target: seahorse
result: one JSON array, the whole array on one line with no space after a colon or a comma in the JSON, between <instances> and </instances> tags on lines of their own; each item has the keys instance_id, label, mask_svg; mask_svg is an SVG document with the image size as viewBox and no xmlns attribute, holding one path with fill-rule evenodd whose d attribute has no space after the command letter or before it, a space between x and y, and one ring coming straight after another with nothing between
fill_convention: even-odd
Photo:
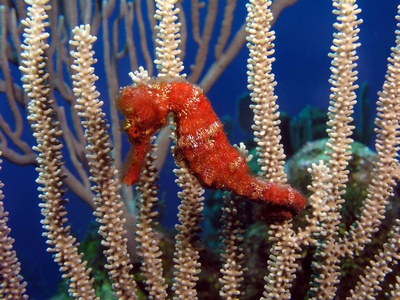
<instances>
[{"instance_id":1,"label":"seahorse","mask_svg":"<svg viewBox=\"0 0 400 300\"><path fill-rule=\"evenodd\" d=\"M158 131L167 125L168 115L172 114L176 124L176 145L174 151L175 159L184 164L204 188L211 189L218 189L230 191L242 197L246 200L262 205L258 212L258 218L268 222L273 222L292 218L303 210L306 204L305 198L295 189L287 185L282 185L267 181L251 173L245 159L235 147L231 146L224 132L222 124L201 88L182 79L163 79L155 78L144 84L140 84L121 88L117 100L117 105L125 119L121 128L127 133L132 147L122 182L130 186L138 182L145 157L150 145L150 138Z\"/></svg>"}]
</instances>

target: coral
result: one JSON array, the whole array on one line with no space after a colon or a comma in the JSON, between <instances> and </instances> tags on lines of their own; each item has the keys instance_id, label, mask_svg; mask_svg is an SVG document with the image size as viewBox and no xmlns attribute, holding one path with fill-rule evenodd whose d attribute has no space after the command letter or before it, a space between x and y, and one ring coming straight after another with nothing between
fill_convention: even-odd
<instances>
[{"instance_id":1,"label":"coral","mask_svg":"<svg viewBox=\"0 0 400 300\"><path fill-rule=\"evenodd\" d=\"M302 110L290 121L290 143L292 148L295 153L307 142L313 141L322 138L326 136L326 131L327 127L326 123L328 119L326 115L326 112L321 109L311 106L307 106Z\"/></svg>"}]
</instances>

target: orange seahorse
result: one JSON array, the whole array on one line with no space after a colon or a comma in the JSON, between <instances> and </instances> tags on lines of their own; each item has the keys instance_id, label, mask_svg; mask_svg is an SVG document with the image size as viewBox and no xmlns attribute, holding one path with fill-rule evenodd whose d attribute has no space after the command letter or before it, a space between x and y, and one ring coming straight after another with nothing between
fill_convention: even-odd
<instances>
[{"instance_id":1,"label":"orange seahorse","mask_svg":"<svg viewBox=\"0 0 400 300\"><path fill-rule=\"evenodd\" d=\"M237 149L230 145L223 130L223 125L213 110L209 101L199 87L180 79L152 79L146 84L141 84L122 88L117 99L118 107L125 118L123 129L127 134L132 145L132 149L130 155L122 182L128 185L134 184L139 180L139 176L145 157L150 145L150 137L167 124L167 116L172 112L176 125L176 135L175 158L183 163L198 180L203 187L211 189L221 189L231 191L245 199L262 205L258 212L261 219L271 222L291 218L303 210L306 204L305 198L295 189L287 185L280 185L272 182L268 182L251 174L244 158Z\"/></svg>"}]
</instances>

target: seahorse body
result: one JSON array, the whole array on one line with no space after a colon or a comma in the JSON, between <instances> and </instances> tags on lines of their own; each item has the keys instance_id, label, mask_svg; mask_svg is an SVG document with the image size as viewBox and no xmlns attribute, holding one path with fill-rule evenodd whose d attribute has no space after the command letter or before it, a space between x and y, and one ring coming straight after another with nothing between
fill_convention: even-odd
<instances>
[{"instance_id":1,"label":"seahorse body","mask_svg":"<svg viewBox=\"0 0 400 300\"><path fill-rule=\"evenodd\" d=\"M244 158L237 149L230 145L224 132L222 124L213 110L209 101L199 87L192 85L185 81L162 81L158 79L153 79L147 84L126 87L121 89L117 102L118 106L125 118L125 123L123 128L127 133L133 148L123 182L129 185L137 182L144 158L148 149L151 136L167 124L167 115L173 113L176 125L177 144L175 148L175 158L183 162L204 188L229 190L243 197L247 200L264 205L258 210L260 219L272 221L290 218L304 209L306 202L305 198L296 190L287 185L280 185L263 180L251 174Z\"/></svg>"}]
</instances>

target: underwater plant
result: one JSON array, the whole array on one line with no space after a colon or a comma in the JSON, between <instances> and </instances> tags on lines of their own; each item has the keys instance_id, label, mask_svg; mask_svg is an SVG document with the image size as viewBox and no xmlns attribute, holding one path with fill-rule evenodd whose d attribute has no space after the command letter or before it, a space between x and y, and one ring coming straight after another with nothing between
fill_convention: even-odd
<instances>
[{"instance_id":1,"label":"underwater plant","mask_svg":"<svg viewBox=\"0 0 400 300\"><path fill-rule=\"evenodd\" d=\"M148 40L141 13L141 1L121 1L119 18L112 24L115 45L108 44L109 19L116 5L115 1L83 1L67 3L44 0L26 0L26 11L21 0L0 8L0 19L2 24L1 49L2 56L17 64L23 75L23 93L10 77L5 76L6 91L16 124L14 132L1 118L2 137L0 150L7 159L36 161L44 229L49 249L68 283L68 294L76 299L99 299L91 272L68 225L64 183L90 205L98 222L106 260L105 264L116 299L138 299L143 291L149 299L197 299L200 294L196 287L201 272L200 223L202 219L204 184L189 166L189 159L177 159L176 181L182 190L178 194L181 200L178 216L180 223L176 227L173 280L169 288L164 273L156 206L159 201L156 170L156 147L151 136L140 164L136 215L130 215L125 198L133 199L131 188L119 183L118 169L121 165L121 144L116 107L111 106L111 123L107 122L96 84L94 46L101 21L105 48L104 66L111 100L117 93L117 60L135 46L133 38L126 38L126 48L118 45L118 25L123 19L127 36L132 35L133 16L137 18L141 41L145 46ZM340 283L341 259L359 255L378 229L399 174L397 151L399 146L400 32L396 31L396 46L392 48L386 79L377 103L378 115L375 122L377 135L377 154L366 199L354 224L344 232L339 232L340 210L348 177L347 165L351 156L352 113L356 95L358 32L361 21L357 17L360 11L355 0L333 1L336 33L330 55L332 59L331 92L328 127L328 159L312 165L309 204L311 208L304 227L294 228L291 219L270 225L267 237L272 245L269 256L264 259L268 270L263 282L263 299L291 299L291 288L300 268L301 252L304 247L315 247L315 252L309 265L313 270L313 276L309 279L307 298L333 299ZM277 99L274 90L276 83L272 70L275 36L271 28L274 16L296 1L276 1L250 0L247 6L246 26L240 29L227 47L229 35L222 35L216 46L216 61L200 84L206 91L241 44L246 39L250 55L248 62L248 85L253 102L255 139L261 178L275 186L286 186L287 178L283 168L285 155L280 140ZM225 195L225 205L222 209L220 277L209 284L218 285L220 298L228 299L242 299L246 264L242 243L245 232L240 220L242 209L236 197L240 192ZM152 32L159 80L179 81L184 68L181 55L185 30L181 26L184 21L180 1L156 1L147 6L148 14L155 16ZM387 240L349 292L351 298L378 298L382 283L399 259L400 223L398 219L389 231ZM6 299L25 299L26 285L19 273L20 266L12 247L13 241L7 223L7 214L3 209L3 195L0 193L0 272L1 278L0 295ZM215 16L216 1L209 1L206 25L200 36L198 13L201 3L192 0L193 30L194 39L200 44L197 64L187 81L196 83L201 73ZM133 54L129 52L134 89L150 80L153 64L146 46L143 55L149 71L139 67ZM19 139L24 123L18 106L27 103L29 125L37 142L33 153L25 141ZM221 32L229 32L236 1L227 1ZM72 119L66 121L65 111L56 101L59 94L71 105ZM400 277L396 276L388 291L392 298L400 297ZM251 159L242 144L234 153L240 152L240 164ZM66 45L69 26L72 32L70 55L58 44ZM265 205L256 213L268 220L271 207ZM5 135L25 154L20 155L6 144ZM287 186L287 202L298 200ZM64 68L71 74L72 87L66 84ZM23 29L24 44L18 46L18 31ZM64 162L67 158L76 169L76 173L68 169ZM179 131L171 133L177 144L179 154ZM139 258L140 271L135 273L133 262ZM9 75L8 63L2 65L3 74ZM63 158L65 145L70 157ZM124 128L128 130L134 126L129 123ZM129 112L122 106L126 118ZM67 12L59 16L57 10ZM57 73L52 69L58 64ZM17 18L22 20L19 28Z\"/></svg>"}]
</instances>

